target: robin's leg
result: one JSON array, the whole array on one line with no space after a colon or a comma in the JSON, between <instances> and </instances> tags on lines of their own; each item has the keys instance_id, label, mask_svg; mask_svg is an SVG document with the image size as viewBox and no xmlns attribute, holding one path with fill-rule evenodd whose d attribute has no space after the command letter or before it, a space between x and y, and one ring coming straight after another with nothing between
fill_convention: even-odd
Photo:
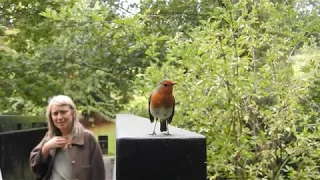
<instances>
[{"instance_id":1,"label":"robin's leg","mask_svg":"<svg viewBox=\"0 0 320 180\"><path fill-rule=\"evenodd\" d=\"M166 121L166 126L167 128L166 135L170 135L169 130L169 125L167 119Z\"/></svg>"},{"instance_id":2,"label":"robin's leg","mask_svg":"<svg viewBox=\"0 0 320 180\"><path fill-rule=\"evenodd\" d=\"M151 135L156 135L155 130L157 122L157 120L155 120L153 129L152 133L149 134Z\"/></svg>"}]
</instances>

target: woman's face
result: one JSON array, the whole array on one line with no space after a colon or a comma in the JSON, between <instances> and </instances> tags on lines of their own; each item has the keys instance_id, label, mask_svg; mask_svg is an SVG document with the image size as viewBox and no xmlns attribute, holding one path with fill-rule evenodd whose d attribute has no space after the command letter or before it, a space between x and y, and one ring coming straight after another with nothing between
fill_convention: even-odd
<instances>
[{"instance_id":1,"label":"woman's face","mask_svg":"<svg viewBox=\"0 0 320 180\"><path fill-rule=\"evenodd\" d=\"M53 104L51 108L51 117L55 126L64 134L66 133L70 133L72 128L73 111L69 105L57 105Z\"/></svg>"}]
</instances>

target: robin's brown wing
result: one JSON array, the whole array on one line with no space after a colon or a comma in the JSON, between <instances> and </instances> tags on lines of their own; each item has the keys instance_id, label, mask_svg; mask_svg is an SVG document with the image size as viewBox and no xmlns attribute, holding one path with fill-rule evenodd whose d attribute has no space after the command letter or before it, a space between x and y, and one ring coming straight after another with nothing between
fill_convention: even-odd
<instances>
[{"instance_id":1,"label":"robin's brown wing","mask_svg":"<svg viewBox=\"0 0 320 180\"><path fill-rule=\"evenodd\" d=\"M168 124L170 124L172 121L174 115L175 109L175 99L173 95L173 105L172 112L171 116L167 119Z\"/></svg>"},{"instance_id":2,"label":"robin's brown wing","mask_svg":"<svg viewBox=\"0 0 320 180\"><path fill-rule=\"evenodd\" d=\"M151 96L152 98L153 93L151 93L151 95L149 97L148 109L150 121L152 124L154 122L154 118L151 113L150 110Z\"/></svg>"}]
</instances>

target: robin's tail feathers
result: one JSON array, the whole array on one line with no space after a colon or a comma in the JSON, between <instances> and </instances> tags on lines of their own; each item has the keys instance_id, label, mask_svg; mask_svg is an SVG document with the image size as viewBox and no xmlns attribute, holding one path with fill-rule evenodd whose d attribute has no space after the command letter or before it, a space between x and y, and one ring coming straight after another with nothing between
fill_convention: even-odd
<instances>
[{"instance_id":1,"label":"robin's tail feathers","mask_svg":"<svg viewBox=\"0 0 320 180\"><path fill-rule=\"evenodd\" d=\"M160 124L160 131L163 132L167 131L167 125L166 121L161 121Z\"/></svg>"}]
</instances>

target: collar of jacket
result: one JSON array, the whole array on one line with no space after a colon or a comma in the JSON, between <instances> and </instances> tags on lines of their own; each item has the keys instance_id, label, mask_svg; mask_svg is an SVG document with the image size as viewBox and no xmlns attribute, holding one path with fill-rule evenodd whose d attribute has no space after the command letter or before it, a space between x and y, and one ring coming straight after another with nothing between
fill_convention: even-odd
<instances>
[{"instance_id":1,"label":"collar of jacket","mask_svg":"<svg viewBox=\"0 0 320 180\"><path fill-rule=\"evenodd\" d=\"M72 139L72 144L80 145L84 145L84 133L82 133Z\"/></svg>"}]
</instances>

